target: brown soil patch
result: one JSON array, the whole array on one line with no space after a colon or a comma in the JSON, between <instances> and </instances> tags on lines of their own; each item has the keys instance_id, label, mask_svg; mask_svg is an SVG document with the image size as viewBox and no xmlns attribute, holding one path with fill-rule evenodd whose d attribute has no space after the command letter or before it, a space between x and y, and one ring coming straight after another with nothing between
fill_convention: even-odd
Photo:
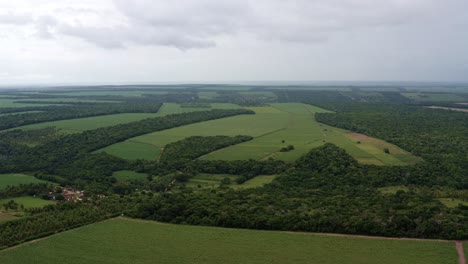
<instances>
[{"instance_id":1,"label":"brown soil patch","mask_svg":"<svg viewBox=\"0 0 468 264\"><path fill-rule=\"evenodd\" d=\"M462 112L468 112L468 109L462 108L453 108L449 107L433 106L428 106L424 108L436 109L439 109L455 111Z\"/></svg>"},{"instance_id":2,"label":"brown soil patch","mask_svg":"<svg viewBox=\"0 0 468 264\"><path fill-rule=\"evenodd\" d=\"M357 133L352 133L349 135L353 138L360 139L366 139L370 137L368 136L363 134Z\"/></svg>"},{"instance_id":3,"label":"brown soil patch","mask_svg":"<svg viewBox=\"0 0 468 264\"><path fill-rule=\"evenodd\" d=\"M456 241L456 248L459 258L459 264L466 264L466 260L464 254L463 246L462 241Z\"/></svg>"}]
</instances>

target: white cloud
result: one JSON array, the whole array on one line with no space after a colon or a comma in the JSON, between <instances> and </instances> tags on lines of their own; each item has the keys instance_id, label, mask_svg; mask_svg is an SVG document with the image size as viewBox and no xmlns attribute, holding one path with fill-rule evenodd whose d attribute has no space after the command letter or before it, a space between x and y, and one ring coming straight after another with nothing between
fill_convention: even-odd
<instances>
[{"instance_id":1,"label":"white cloud","mask_svg":"<svg viewBox=\"0 0 468 264\"><path fill-rule=\"evenodd\" d=\"M38 37L49 38L56 36L72 36L105 48L120 48L130 45L152 45L173 46L181 49L215 47L217 37L245 33L266 41L302 42L304 43L325 41L332 33L370 27L392 27L431 19L439 11L440 1L434 0L413 0L409 1L395 0L299 0L292 1L274 0L174 0L170 1L134 0L115 0L106 6L94 7L91 1L84 7L62 6L46 11L50 14L16 14L9 11L0 16L0 23L22 25L35 24ZM448 5L459 2L448 0L444 5Z\"/></svg>"},{"instance_id":2,"label":"white cloud","mask_svg":"<svg viewBox=\"0 0 468 264\"><path fill-rule=\"evenodd\" d=\"M39 6L37 0L0 1L0 38L2 42L0 72L8 72L13 76L53 76L59 80L92 80L101 79L138 80L144 71L147 79L204 79L211 78L216 79L344 79L348 78L369 79L397 79L452 78L465 79L468 57L464 47L468 42L468 18L465 14L468 7L467 0L217 0L41 0Z\"/></svg>"}]
</instances>

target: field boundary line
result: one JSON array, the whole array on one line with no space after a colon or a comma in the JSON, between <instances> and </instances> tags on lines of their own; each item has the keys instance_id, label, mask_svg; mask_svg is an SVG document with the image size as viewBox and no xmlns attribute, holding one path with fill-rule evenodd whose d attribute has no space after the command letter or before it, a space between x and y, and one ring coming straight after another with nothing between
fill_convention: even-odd
<instances>
[{"instance_id":1,"label":"field boundary line","mask_svg":"<svg viewBox=\"0 0 468 264\"><path fill-rule=\"evenodd\" d=\"M257 139L255 138L260 138L274 133L279 132L283 130L284 130L288 129L285 127L280 129L279 129L265 133L266 134L262 134L256 137L253 138ZM247 140L246 142L248 142Z\"/></svg>"},{"instance_id":2,"label":"field boundary line","mask_svg":"<svg viewBox=\"0 0 468 264\"><path fill-rule=\"evenodd\" d=\"M120 219L128 221L132 221L146 223L152 223L162 225L175 225L197 227L209 228L224 229L229 229L248 230L264 232L268 232L281 233L302 235L321 236L338 237L359 238L366 239L389 240L413 241L428 242L435 242L452 243L458 241L461 243L468 241L468 240L459 240L437 239L411 238L399 237L369 236L371 235L358 235L348 234L332 233L310 232L293 231L275 230L269 230L255 229L227 227L211 226L194 225L180 224L174 224L157 221L152 220L140 219L136 218L124 217L119 216L111 219Z\"/></svg>"},{"instance_id":3,"label":"field boundary line","mask_svg":"<svg viewBox=\"0 0 468 264\"><path fill-rule=\"evenodd\" d=\"M277 107L270 104L269 106L283 112L293 115L301 115L299 114L298 114L291 112L285 110Z\"/></svg>"},{"instance_id":4,"label":"field boundary line","mask_svg":"<svg viewBox=\"0 0 468 264\"><path fill-rule=\"evenodd\" d=\"M150 143L142 142L129 139L127 140L125 140L129 142L141 144L148 145L158 148L161 148L158 146L154 145Z\"/></svg>"},{"instance_id":5,"label":"field boundary line","mask_svg":"<svg viewBox=\"0 0 468 264\"><path fill-rule=\"evenodd\" d=\"M114 217L95 222L88 223L66 230L60 232L60 231L50 235L35 239L26 241L17 245L11 246L12 247L7 247L3 249L0 250L0 252L5 251L12 250L25 245L35 243L61 234L70 232L76 230L78 230L82 228L90 225L108 221L111 221L116 219L120 217L118 216L116 217Z\"/></svg>"}]
</instances>

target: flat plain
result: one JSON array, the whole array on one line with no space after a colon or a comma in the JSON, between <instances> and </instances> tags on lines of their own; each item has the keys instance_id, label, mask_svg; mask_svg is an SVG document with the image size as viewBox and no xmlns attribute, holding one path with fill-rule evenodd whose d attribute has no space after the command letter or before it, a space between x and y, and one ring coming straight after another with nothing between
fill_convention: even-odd
<instances>
[{"instance_id":1,"label":"flat plain","mask_svg":"<svg viewBox=\"0 0 468 264\"><path fill-rule=\"evenodd\" d=\"M297 263L325 264L346 263L374 263L451 264L457 262L457 254L453 242L418 241L328 236L304 233L248 230L166 224L149 221L117 218L65 232L31 243L27 243L15 248L0 251L0 264L18 263L45 264L72 263L76 264L87 263L136 263L140 264L151 263Z\"/></svg>"},{"instance_id":2,"label":"flat plain","mask_svg":"<svg viewBox=\"0 0 468 264\"><path fill-rule=\"evenodd\" d=\"M8 186L14 186L22 184L37 183L49 183L46 181L41 180L29 175L21 174L0 174L0 189L4 189Z\"/></svg>"},{"instance_id":3,"label":"flat plain","mask_svg":"<svg viewBox=\"0 0 468 264\"><path fill-rule=\"evenodd\" d=\"M329 111L310 105L298 103L274 103L268 106L244 108L255 111L256 115L243 115L193 124L148 134L133 138L123 142L112 145L100 150L127 159L140 159L157 160L166 145L173 142L178 141L190 136L209 136L224 135L228 136L247 135L254 137L253 140L219 150L205 155L200 159L213 160L237 160L254 159L259 160L271 158L292 162L312 149L328 142L333 143L343 148L359 161L366 164L385 165L406 165L418 162L418 158L403 150L387 142L341 129L328 126L317 122L314 117L315 113L325 112ZM280 151L284 146L293 145L295 150L284 152ZM388 149L390 153L385 153L383 149Z\"/></svg>"},{"instance_id":4,"label":"flat plain","mask_svg":"<svg viewBox=\"0 0 468 264\"><path fill-rule=\"evenodd\" d=\"M208 108L182 108L179 104L171 103L166 103L165 102L158 113L125 113L82 118L71 119L56 121L46 122L14 128L17 129L23 129L28 130L39 129L49 127L55 127L60 129L61 133L79 133L83 131L95 129L108 126L111 126L128 123L142 120L147 118L151 118L163 116L171 114L177 114L185 112L198 111L208 111L212 109Z\"/></svg>"},{"instance_id":5,"label":"flat plain","mask_svg":"<svg viewBox=\"0 0 468 264\"><path fill-rule=\"evenodd\" d=\"M25 196L21 197L3 199L0 199L0 207L5 203L11 200L12 200L19 204L24 206L24 209L37 208L45 206L50 204L54 204L55 202L48 200L44 200L36 197L28 196Z\"/></svg>"}]
</instances>

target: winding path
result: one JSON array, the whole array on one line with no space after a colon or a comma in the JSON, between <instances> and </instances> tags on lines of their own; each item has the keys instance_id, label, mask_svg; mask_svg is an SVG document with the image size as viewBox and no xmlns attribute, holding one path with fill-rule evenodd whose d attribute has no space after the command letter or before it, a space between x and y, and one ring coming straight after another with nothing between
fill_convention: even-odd
<instances>
[{"instance_id":1,"label":"winding path","mask_svg":"<svg viewBox=\"0 0 468 264\"><path fill-rule=\"evenodd\" d=\"M462 241L456 241L455 244L456 244L456 248L459 258L459 264L466 264L466 260L464 254L463 245Z\"/></svg>"}]
</instances>

